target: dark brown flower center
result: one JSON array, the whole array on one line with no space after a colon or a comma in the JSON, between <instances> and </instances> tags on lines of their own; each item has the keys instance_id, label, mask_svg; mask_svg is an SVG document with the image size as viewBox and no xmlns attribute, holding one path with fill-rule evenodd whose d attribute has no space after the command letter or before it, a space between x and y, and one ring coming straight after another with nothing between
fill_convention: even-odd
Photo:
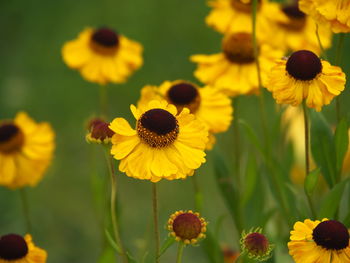
<instances>
[{"instance_id":1,"label":"dark brown flower center","mask_svg":"<svg viewBox=\"0 0 350 263\"><path fill-rule=\"evenodd\" d=\"M247 13L251 13L252 11L252 5L253 1L251 0L231 0L230 3L232 8L239 11ZM260 8L261 4L261 0L258 0L258 9Z\"/></svg>"},{"instance_id":2,"label":"dark brown flower center","mask_svg":"<svg viewBox=\"0 0 350 263\"><path fill-rule=\"evenodd\" d=\"M5 154L12 153L16 151L20 150L24 143L24 136L22 131L15 124L11 123L5 123L1 125L0 126L0 152L4 153Z\"/></svg>"},{"instance_id":3,"label":"dark brown flower center","mask_svg":"<svg viewBox=\"0 0 350 263\"><path fill-rule=\"evenodd\" d=\"M119 37L117 33L110 29L105 27L102 27L102 28L95 30L91 37L91 46L93 50L100 54L105 55L109 55L115 53L119 45Z\"/></svg>"},{"instance_id":4,"label":"dark brown flower center","mask_svg":"<svg viewBox=\"0 0 350 263\"><path fill-rule=\"evenodd\" d=\"M167 95L168 101L176 106L179 112L185 107L189 108L192 113L196 111L198 108L200 104L200 98L198 90L196 86L190 83L185 82L181 82L171 86L167 92Z\"/></svg>"},{"instance_id":5,"label":"dark brown flower center","mask_svg":"<svg viewBox=\"0 0 350 263\"><path fill-rule=\"evenodd\" d=\"M310 51L306 50L299 50L301 51L294 52L289 58L286 64L286 69L289 74L296 79L305 81L314 79L316 76L322 72L322 65L321 61L318 57L317 55Z\"/></svg>"},{"instance_id":6,"label":"dark brown flower center","mask_svg":"<svg viewBox=\"0 0 350 263\"><path fill-rule=\"evenodd\" d=\"M142 115L138 121L137 126L137 131L140 138L152 147L156 147L159 148L167 146L175 141L179 132L179 129L177 119L169 112L165 110L156 108L158 109L152 109L146 112Z\"/></svg>"},{"instance_id":7,"label":"dark brown flower center","mask_svg":"<svg viewBox=\"0 0 350 263\"><path fill-rule=\"evenodd\" d=\"M111 138L114 134L114 132L110 129L109 128L109 124L100 119L96 119L92 121L91 121L90 125L91 137L97 140L101 140L102 141L106 139L107 138Z\"/></svg>"},{"instance_id":8,"label":"dark brown flower center","mask_svg":"<svg viewBox=\"0 0 350 263\"><path fill-rule=\"evenodd\" d=\"M349 244L349 233L347 228L341 223L335 220L322 221L324 222L319 223L313 231L313 239L316 243L318 245L326 249L336 250L340 250L346 248Z\"/></svg>"},{"instance_id":9,"label":"dark brown flower center","mask_svg":"<svg viewBox=\"0 0 350 263\"><path fill-rule=\"evenodd\" d=\"M269 249L269 241L263 234L255 232L247 235L244 240L244 244L247 250L252 254L257 256L266 254Z\"/></svg>"},{"instance_id":10,"label":"dark brown flower center","mask_svg":"<svg viewBox=\"0 0 350 263\"><path fill-rule=\"evenodd\" d=\"M189 240L197 238L201 233L202 225L199 217L194 214L190 213L184 213L179 215L174 219L173 224L173 230L177 236L184 240Z\"/></svg>"},{"instance_id":11,"label":"dark brown flower center","mask_svg":"<svg viewBox=\"0 0 350 263\"><path fill-rule=\"evenodd\" d=\"M306 23L306 16L299 8L297 3L290 5L288 5L282 8L282 11L288 16L289 20L289 22L287 23L280 23L280 25L289 30L294 31L299 31L303 29L305 27Z\"/></svg>"},{"instance_id":12,"label":"dark brown flower center","mask_svg":"<svg viewBox=\"0 0 350 263\"><path fill-rule=\"evenodd\" d=\"M231 35L227 37L223 40L223 52L227 59L233 63L245 64L255 62L254 49L252 35L248 33L240 32L242 33L236 33Z\"/></svg>"},{"instance_id":13,"label":"dark brown flower center","mask_svg":"<svg viewBox=\"0 0 350 263\"><path fill-rule=\"evenodd\" d=\"M20 259L26 256L28 252L28 247L26 243L26 242L22 236L15 234L7 234L9 235L5 235L0 238L0 258L6 260L10 260L8 261Z\"/></svg>"}]
</instances>

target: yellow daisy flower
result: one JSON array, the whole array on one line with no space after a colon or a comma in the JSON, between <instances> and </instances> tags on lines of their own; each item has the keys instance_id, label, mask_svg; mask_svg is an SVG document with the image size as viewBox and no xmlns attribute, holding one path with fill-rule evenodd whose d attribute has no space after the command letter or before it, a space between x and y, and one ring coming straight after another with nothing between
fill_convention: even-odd
<instances>
[{"instance_id":1,"label":"yellow daisy flower","mask_svg":"<svg viewBox=\"0 0 350 263\"><path fill-rule=\"evenodd\" d=\"M195 214L192 210L184 211L180 210L182 211L178 211L171 215L168 221L168 230L170 231L170 235L174 237L176 241L181 242L185 244L195 244L201 239L205 238L205 235L207 223L204 218L200 217L200 214L196 212Z\"/></svg>"},{"instance_id":2,"label":"yellow daisy flower","mask_svg":"<svg viewBox=\"0 0 350 263\"><path fill-rule=\"evenodd\" d=\"M211 85L228 95L231 96L243 95L257 93L259 90L258 75L255 60L252 35L248 33L240 32L228 36L224 38L221 53L210 55L194 55L190 57L191 61L199 64L194 74L200 81L206 84ZM260 60L261 74L263 85L266 81L267 75L273 65L275 60L284 56L282 51L271 47L265 44L259 45L260 53L259 62Z\"/></svg>"},{"instance_id":3,"label":"yellow daisy flower","mask_svg":"<svg viewBox=\"0 0 350 263\"><path fill-rule=\"evenodd\" d=\"M144 87L141 91L141 97L137 106L142 107L148 104L148 102L155 99L160 100L166 99L169 103L175 105L178 111L180 112L187 107L194 116L205 123L210 133L210 137L214 136L213 133L225 132L229 127L232 120L233 109L231 104L231 100L225 95L209 86L201 88L191 82L180 80L174 81L165 81L158 87L149 85ZM215 141L215 137L208 140L207 149L211 149Z\"/></svg>"},{"instance_id":4,"label":"yellow daisy flower","mask_svg":"<svg viewBox=\"0 0 350 263\"><path fill-rule=\"evenodd\" d=\"M333 98L338 95L344 90L346 79L345 75L339 67L333 66L328 62L320 59L317 55L310 51L306 50L301 50L296 52L295 52L287 59L282 59L277 61L275 66L271 70L266 88L272 93L274 98L278 104L290 104L297 107L305 98L306 100L306 105L311 108L315 108L317 111L321 111L322 106L330 104Z\"/></svg>"},{"instance_id":5,"label":"yellow daisy flower","mask_svg":"<svg viewBox=\"0 0 350 263\"><path fill-rule=\"evenodd\" d=\"M128 122L122 118L117 118L113 120L109 127L115 133L112 138L112 145L111 153L115 159L120 160L119 170L126 173L128 176L140 179L144 179L156 182L164 178L170 180L184 178L193 175L193 171L205 162L205 155L204 151L208 138L208 132L204 124L200 121L195 119L194 115L189 113L189 109L185 108L178 114L175 106L164 101L152 100L146 107L140 108L131 105L131 110L136 120L136 129L131 128Z\"/></svg>"},{"instance_id":6,"label":"yellow daisy flower","mask_svg":"<svg viewBox=\"0 0 350 263\"><path fill-rule=\"evenodd\" d=\"M350 0L299 0L299 6L302 11L311 16L315 19L318 24L324 24L330 27L334 33L346 33L350 32Z\"/></svg>"},{"instance_id":7,"label":"yellow daisy flower","mask_svg":"<svg viewBox=\"0 0 350 263\"><path fill-rule=\"evenodd\" d=\"M206 18L206 23L220 33L229 34L239 32L243 32L252 33L252 0L215 0L208 3L213 8ZM273 31L274 25L273 20L274 14L278 13L278 4L270 2L266 0L258 0L257 21L257 34L259 39L270 40L267 33Z\"/></svg>"},{"instance_id":8,"label":"yellow daisy flower","mask_svg":"<svg viewBox=\"0 0 350 263\"><path fill-rule=\"evenodd\" d=\"M322 222L318 220L314 221L307 219L302 222L296 222L294 225L294 229L291 231L290 242L288 243L289 253L293 258L296 263L350 263L350 257L349 231L341 222L334 220L323 219Z\"/></svg>"},{"instance_id":9,"label":"yellow daisy flower","mask_svg":"<svg viewBox=\"0 0 350 263\"><path fill-rule=\"evenodd\" d=\"M123 83L131 73L139 68L143 64L142 53L143 48L140 44L125 37L108 28L103 27L98 29L87 28L80 33L77 39L65 43L62 49L63 60L71 68L79 70L85 80L101 84L106 84L110 82L115 83Z\"/></svg>"},{"instance_id":10,"label":"yellow daisy flower","mask_svg":"<svg viewBox=\"0 0 350 263\"><path fill-rule=\"evenodd\" d=\"M293 2L295 3L282 6L276 14L274 18L278 27L274 34L273 41L280 46L293 51L297 51L303 49L310 50L320 55L321 51L317 37L315 33L316 31L316 24L314 20L299 9L297 2ZM322 46L326 49L331 46L332 35L331 31L328 27L323 25L319 25L318 32Z\"/></svg>"},{"instance_id":11,"label":"yellow daisy flower","mask_svg":"<svg viewBox=\"0 0 350 263\"><path fill-rule=\"evenodd\" d=\"M10 234L1 236L0 241L0 263L46 263L47 255L46 251L38 247L36 247L32 241L32 237L28 234L23 237L19 235L15 234Z\"/></svg>"},{"instance_id":12,"label":"yellow daisy flower","mask_svg":"<svg viewBox=\"0 0 350 263\"><path fill-rule=\"evenodd\" d=\"M27 185L34 186L40 181L51 161L55 146L54 139L55 135L51 127L48 123L35 123L25 112L21 112L16 115L15 120L10 120L0 121L0 185L6 186L10 188L15 188L22 187Z\"/></svg>"}]
</instances>

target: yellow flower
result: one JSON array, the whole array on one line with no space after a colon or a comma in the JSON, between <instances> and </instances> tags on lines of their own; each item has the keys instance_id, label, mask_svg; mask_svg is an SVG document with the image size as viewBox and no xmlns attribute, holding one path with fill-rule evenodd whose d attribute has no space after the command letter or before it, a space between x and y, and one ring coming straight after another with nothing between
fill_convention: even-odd
<instances>
[{"instance_id":1,"label":"yellow flower","mask_svg":"<svg viewBox=\"0 0 350 263\"><path fill-rule=\"evenodd\" d=\"M330 27L334 33L346 33L350 32L350 0L300 0L299 5L300 9L307 14L313 17L318 24L330 26Z\"/></svg>"},{"instance_id":2,"label":"yellow flower","mask_svg":"<svg viewBox=\"0 0 350 263\"><path fill-rule=\"evenodd\" d=\"M51 127L48 123L35 123L25 112L21 112L16 115L15 120L1 121L0 124L0 185L6 186L10 188L15 188L22 187L27 185L34 186L40 181L51 161L55 146L54 141L54 133Z\"/></svg>"},{"instance_id":3,"label":"yellow flower","mask_svg":"<svg viewBox=\"0 0 350 263\"><path fill-rule=\"evenodd\" d=\"M217 31L226 34L241 32L252 33L252 0L217 0L215 1L210 1L209 5L213 8L210 13L206 18L206 23ZM257 34L260 39L269 40L269 32L273 32L274 24L272 19L278 10L278 5L275 3L271 3L266 0L258 0L257 21Z\"/></svg>"},{"instance_id":4,"label":"yellow flower","mask_svg":"<svg viewBox=\"0 0 350 263\"><path fill-rule=\"evenodd\" d=\"M80 33L77 39L65 43L62 49L63 58L66 64L71 68L79 70L82 76L88 81L102 84L106 84L110 82L115 83L121 83L125 82L128 76L142 65L143 61L142 56L142 46L138 43L129 39L124 36L119 34L108 28L101 28L97 29L87 28Z\"/></svg>"},{"instance_id":5,"label":"yellow flower","mask_svg":"<svg viewBox=\"0 0 350 263\"><path fill-rule=\"evenodd\" d=\"M141 97L138 106L143 107L148 104L148 102L155 99L160 100L166 99L169 103L175 105L177 109L180 113L185 107L200 120L204 122L211 134L215 133L224 132L228 129L232 120L232 116L233 110L230 99L225 95L209 86L201 88L191 82L180 80L174 81L165 81L158 87L149 85L144 87L141 91ZM211 149L215 141L215 136L214 139L211 138L207 145L207 149Z\"/></svg>"},{"instance_id":6,"label":"yellow flower","mask_svg":"<svg viewBox=\"0 0 350 263\"><path fill-rule=\"evenodd\" d=\"M174 237L176 241L181 242L185 244L195 244L201 239L205 238L205 235L207 223L204 218L201 218L199 213L195 213L191 210L187 211L181 211L178 211L171 215L168 221L168 230L170 231L170 235Z\"/></svg>"},{"instance_id":7,"label":"yellow flower","mask_svg":"<svg viewBox=\"0 0 350 263\"><path fill-rule=\"evenodd\" d=\"M137 122L136 129L131 128L128 122L122 118L117 118L113 120L109 127L115 133L112 138L112 145L111 153L115 159L120 160L119 170L134 178L150 180L155 183L163 178L170 180L184 178L193 175L194 169L197 169L201 164L205 162L205 156L204 149L208 139L208 132L204 124L200 121L195 119L194 115L190 113L188 109L184 108L181 113L177 114L177 110L175 106L164 101L152 100L146 107L140 108L131 105L131 110Z\"/></svg>"},{"instance_id":8,"label":"yellow flower","mask_svg":"<svg viewBox=\"0 0 350 263\"><path fill-rule=\"evenodd\" d=\"M290 104L297 107L305 98L306 100L306 105L311 108L315 108L317 111L321 111L322 106L330 104L331 100L338 95L344 90L346 80L345 75L339 67L333 66L326 61L318 59L320 58L312 52L307 50L301 50L296 52L295 52L287 59L278 60L272 69L269 76L269 80L266 86L267 89L272 92L274 98L278 104Z\"/></svg>"},{"instance_id":9,"label":"yellow flower","mask_svg":"<svg viewBox=\"0 0 350 263\"><path fill-rule=\"evenodd\" d=\"M28 234L23 237L19 235L15 234L10 234L1 236L0 241L0 263L46 263L47 255L46 251L38 247L36 247L32 241L32 237Z\"/></svg>"},{"instance_id":10,"label":"yellow flower","mask_svg":"<svg viewBox=\"0 0 350 263\"><path fill-rule=\"evenodd\" d=\"M295 3L287 5L282 6L276 14L274 18L278 27L276 31L273 31L274 35L273 39L276 44L292 51L297 51L303 49L310 50L320 55L321 51L320 46L316 34L316 24L314 20L309 16L308 16L299 9L296 1ZM328 27L323 25L318 25L318 32L322 46L326 49L331 46L332 35L331 31Z\"/></svg>"},{"instance_id":11,"label":"yellow flower","mask_svg":"<svg viewBox=\"0 0 350 263\"><path fill-rule=\"evenodd\" d=\"M342 223L334 220L323 219L321 223L319 220L314 221L307 219L302 222L296 222L294 225L294 229L291 231L290 242L288 243L289 253L293 258L296 263L350 263L349 231Z\"/></svg>"},{"instance_id":12,"label":"yellow flower","mask_svg":"<svg viewBox=\"0 0 350 263\"><path fill-rule=\"evenodd\" d=\"M224 38L223 43L222 53L210 55L192 55L190 60L199 64L194 74L199 80L206 84L211 85L230 96L245 95L259 92L258 75L255 60L253 45L252 35L248 33L240 32L228 36ZM260 52L260 58L259 56L263 85L266 81L267 73L269 72L275 60L283 56L283 52L268 45L264 44L259 46Z\"/></svg>"}]
</instances>

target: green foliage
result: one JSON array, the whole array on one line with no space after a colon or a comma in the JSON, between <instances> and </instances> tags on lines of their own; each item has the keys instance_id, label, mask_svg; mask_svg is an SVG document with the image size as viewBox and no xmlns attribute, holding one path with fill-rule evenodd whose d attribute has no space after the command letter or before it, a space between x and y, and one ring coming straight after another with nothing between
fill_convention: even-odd
<instances>
[{"instance_id":1,"label":"green foliage","mask_svg":"<svg viewBox=\"0 0 350 263\"><path fill-rule=\"evenodd\" d=\"M312 171L305 177L304 186L305 192L310 196L312 195L315 189L316 188L320 173L320 169L319 168Z\"/></svg>"},{"instance_id":2,"label":"green foliage","mask_svg":"<svg viewBox=\"0 0 350 263\"><path fill-rule=\"evenodd\" d=\"M338 124L335 133L334 137L335 145L336 162L337 176L337 181L339 180L343 163L344 158L348 149L349 140L348 131L349 128L347 120L344 117Z\"/></svg>"},{"instance_id":3,"label":"green foliage","mask_svg":"<svg viewBox=\"0 0 350 263\"><path fill-rule=\"evenodd\" d=\"M319 218L334 218L341 201L344 190L346 185L349 181L350 179L346 179L333 187L330 191L324 198L321 204L321 206L318 215Z\"/></svg>"},{"instance_id":4,"label":"green foliage","mask_svg":"<svg viewBox=\"0 0 350 263\"><path fill-rule=\"evenodd\" d=\"M331 188L335 185L336 181L337 166L336 163L335 146L332 132L330 127L326 120L322 114L317 112L311 111L311 146L312 154L317 165L317 166L321 168L322 175L323 175L327 183Z\"/></svg>"}]
</instances>

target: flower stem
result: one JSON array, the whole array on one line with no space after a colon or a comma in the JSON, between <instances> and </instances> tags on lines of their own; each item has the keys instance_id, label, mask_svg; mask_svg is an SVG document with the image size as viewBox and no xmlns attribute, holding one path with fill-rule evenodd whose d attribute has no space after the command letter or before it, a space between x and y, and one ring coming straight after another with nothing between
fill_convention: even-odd
<instances>
[{"instance_id":1,"label":"flower stem","mask_svg":"<svg viewBox=\"0 0 350 263\"><path fill-rule=\"evenodd\" d=\"M319 31L319 27L317 23L316 24L316 33L315 31L317 39L321 52L321 56L322 56L327 60L328 60L326 51L325 50L320 38Z\"/></svg>"},{"instance_id":2,"label":"flower stem","mask_svg":"<svg viewBox=\"0 0 350 263\"><path fill-rule=\"evenodd\" d=\"M156 183L152 183L152 187L153 205L153 209L154 227L155 240L156 250L156 263L159 263L160 242L159 232L158 219L158 202L157 191L157 187Z\"/></svg>"},{"instance_id":3,"label":"flower stem","mask_svg":"<svg viewBox=\"0 0 350 263\"><path fill-rule=\"evenodd\" d=\"M22 188L19 190L20 192L21 201L22 205L22 209L25 220L26 228L27 233L31 233L32 230L30 217L29 212L29 208L27 194L25 189L23 188Z\"/></svg>"},{"instance_id":4,"label":"flower stem","mask_svg":"<svg viewBox=\"0 0 350 263\"><path fill-rule=\"evenodd\" d=\"M340 66L341 64L341 57L344 44L345 33L340 33L338 43L335 56L335 65ZM341 118L340 101L340 96L337 96L336 99L336 110L337 122L339 122Z\"/></svg>"},{"instance_id":5,"label":"flower stem","mask_svg":"<svg viewBox=\"0 0 350 263\"><path fill-rule=\"evenodd\" d=\"M101 116L107 118L108 114L108 101L107 90L107 86L105 85L100 85L100 92L99 96L100 100L100 112Z\"/></svg>"},{"instance_id":6,"label":"flower stem","mask_svg":"<svg viewBox=\"0 0 350 263\"><path fill-rule=\"evenodd\" d=\"M183 252L184 244L183 242L179 242L178 248L177 257L176 263L180 263L182 262L182 258Z\"/></svg>"},{"instance_id":7,"label":"flower stem","mask_svg":"<svg viewBox=\"0 0 350 263\"><path fill-rule=\"evenodd\" d=\"M202 201L203 197L201 192L200 189L197 178L196 179L196 174L192 175L194 176L191 176L194 191L195 195L195 208L197 212L201 212L202 210Z\"/></svg>"},{"instance_id":8,"label":"flower stem","mask_svg":"<svg viewBox=\"0 0 350 263\"><path fill-rule=\"evenodd\" d=\"M111 199L110 208L113 231L115 241L120 249L122 260L124 263L128 262L126 253L125 252L120 236L116 210L117 186L117 182L112 158L109 154L108 149L106 149L105 154L110 176L111 186Z\"/></svg>"},{"instance_id":9,"label":"flower stem","mask_svg":"<svg viewBox=\"0 0 350 263\"><path fill-rule=\"evenodd\" d=\"M235 98L233 102L234 104L234 110L235 114L234 123L234 135L233 133L234 139L234 151L235 157L234 155L235 161L235 175L234 179L236 179L236 183L238 187L239 190L241 190L240 170L241 170L240 165L241 154L240 143L240 136L238 114L238 108L239 103L238 98Z\"/></svg>"},{"instance_id":10,"label":"flower stem","mask_svg":"<svg viewBox=\"0 0 350 263\"><path fill-rule=\"evenodd\" d=\"M304 100L303 104L304 124L305 144L305 176L308 176L310 172L310 163L309 144L310 143L309 136L309 123L306 105ZM316 214L314 206L310 195L306 192L305 192L312 215L315 220L316 218Z\"/></svg>"}]
</instances>

